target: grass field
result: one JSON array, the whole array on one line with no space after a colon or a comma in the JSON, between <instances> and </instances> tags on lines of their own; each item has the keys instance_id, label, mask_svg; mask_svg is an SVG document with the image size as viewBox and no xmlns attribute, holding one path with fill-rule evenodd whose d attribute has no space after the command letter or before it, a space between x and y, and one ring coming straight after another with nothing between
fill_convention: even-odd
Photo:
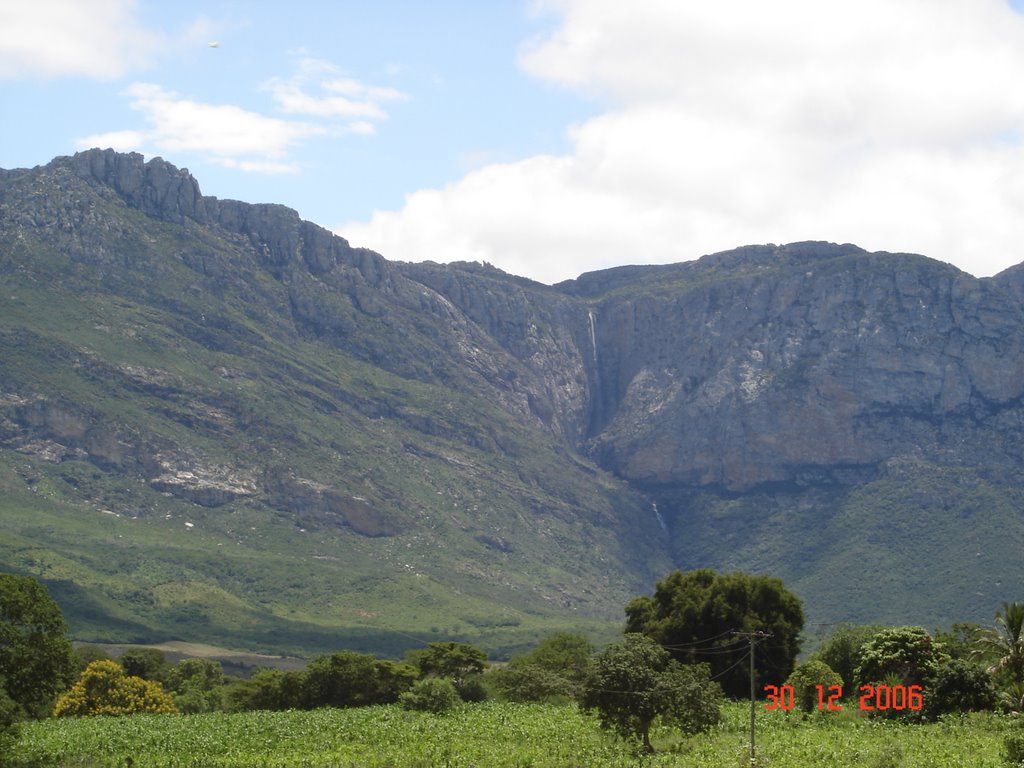
<instances>
[{"instance_id":1,"label":"grass field","mask_svg":"<svg viewBox=\"0 0 1024 768\"><path fill-rule=\"evenodd\" d=\"M407 712L395 706L301 712L158 716L43 721L27 725L12 761L15 768L53 766L81 768L294 768L528 768L598 768L639 765L694 768L748 766L748 707L743 704L728 704L723 723L708 734L684 740L663 729L653 738L659 754L640 758L628 744L602 731L594 718L580 713L576 706L489 704L467 705L444 716ZM758 765L791 768L818 766L870 768L1004 768L1001 755L1003 736L1016 726L1004 716L975 715L924 725L902 725L865 719L852 713L801 720L780 714L758 711Z\"/></svg>"}]
</instances>

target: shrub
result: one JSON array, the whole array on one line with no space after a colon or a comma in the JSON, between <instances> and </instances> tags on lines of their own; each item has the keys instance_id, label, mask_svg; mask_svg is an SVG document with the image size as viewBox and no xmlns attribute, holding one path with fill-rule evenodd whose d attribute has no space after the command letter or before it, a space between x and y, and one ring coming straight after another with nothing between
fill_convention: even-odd
<instances>
[{"instance_id":1,"label":"shrub","mask_svg":"<svg viewBox=\"0 0 1024 768\"><path fill-rule=\"evenodd\" d=\"M827 665L841 677L844 689L853 689L856 684L856 671L861 663L861 656L864 646L885 628L880 625L842 625L835 630L823 643L814 657Z\"/></svg>"},{"instance_id":2,"label":"shrub","mask_svg":"<svg viewBox=\"0 0 1024 768\"><path fill-rule=\"evenodd\" d=\"M19 722L21 711L20 707L7 694L3 684L4 679L0 678L0 766L5 762L3 756L10 753L19 735Z\"/></svg>"},{"instance_id":3,"label":"shrub","mask_svg":"<svg viewBox=\"0 0 1024 768\"><path fill-rule=\"evenodd\" d=\"M505 700L515 702L539 702L562 698L571 698L578 692L572 683L563 676L534 664L510 664L489 674L490 679L499 695Z\"/></svg>"},{"instance_id":4,"label":"shrub","mask_svg":"<svg viewBox=\"0 0 1024 768\"><path fill-rule=\"evenodd\" d=\"M483 682L482 675L475 674L467 677L461 680L454 682L457 692L461 700L465 702L480 702L488 699L488 692Z\"/></svg>"},{"instance_id":5,"label":"shrub","mask_svg":"<svg viewBox=\"0 0 1024 768\"><path fill-rule=\"evenodd\" d=\"M452 682L447 679L430 677L416 682L409 691L402 694L399 698L400 703L403 708L410 710L440 713L452 709L460 700L459 694Z\"/></svg>"},{"instance_id":6,"label":"shrub","mask_svg":"<svg viewBox=\"0 0 1024 768\"><path fill-rule=\"evenodd\" d=\"M1004 744L1003 757L1008 766L1024 766L1024 728L1017 726L1011 733L1004 737L1003 746Z\"/></svg>"},{"instance_id":7,"label":"shrub","mask_svg":"<svg viewBox=\"0 0 1024 768\"><path fill-rule=\"evenodd\" d=\"M962 660L955 659L941 665L938 669L932 688L926 702L926 706L929 716L933 718L944 713L993 710L996 704L997 694L991 676L981 667Z\"/></svg>"},{"instance_id":8,"label":"shrub","mask_svg":"<svg viewBox=\"0 0 1024 768\"><path fill-rule=\"evenodd\" d=\"M801 710L808 713L813 711L818 706L818 686L822 686L825 691L829 691L830 686L842 686L843 681L841 676L820 660L810 660L797 666L785 683L793 687L794 698Z\"/></svg>"}]
</instances>

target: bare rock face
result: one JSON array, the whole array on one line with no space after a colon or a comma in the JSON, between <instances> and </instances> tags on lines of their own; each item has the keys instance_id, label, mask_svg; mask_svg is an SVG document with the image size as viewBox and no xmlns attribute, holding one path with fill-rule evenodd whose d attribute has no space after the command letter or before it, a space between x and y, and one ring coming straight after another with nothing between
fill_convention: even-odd
<instances>
[{"instance_id":1,"label":"bare rock face","mask_svg":"<svg viewBox=\"0 0 1024 768\"><path fill-rule=\"evenodd\" d=\"M679 266L677 287L636 297L620 288L615 298L601 301L595 307L600 397L596 399L589 448L608 468L645 486L694 484L741 492L765 483L847 482L872 475L881 462L895 455L924 455L940 463L975 461L975 450L997 429L1001 441L986 459L1011 467L1022 458L1022 438L1016 430L998 430L999 420L1018 420L1024 383L1024 318L1018 298L997 279L980 280L923 257L867 253L848 246L800 244L778 248L744 249Z\"/></svg>"}]
</instances>

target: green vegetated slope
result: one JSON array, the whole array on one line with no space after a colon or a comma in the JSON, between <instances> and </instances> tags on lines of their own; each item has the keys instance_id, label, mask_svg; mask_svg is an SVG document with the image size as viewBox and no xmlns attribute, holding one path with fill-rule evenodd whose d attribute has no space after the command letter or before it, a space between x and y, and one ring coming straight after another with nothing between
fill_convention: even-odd
<instances>
[{"instance_id":1,"label":"green vegetated slope","mask_svg":"<svg viewBox=\"0 0 1024 768\"><path fill-rule=\"evenodd\" d=\"M480 377L464 371L418 313L392 303L360 312L299 264L273 269L260 263L251 240L208 226L160 221L128 206L108 190L65 173L46 184L30 177L5 195L46 223L28 227L9 211L0 246L0 568L41 576L57 597L77 639L144 642L180 638L245 648L304 651L349 647L392 653L425 640L457 636L500 648L518 645L556 627L603 629L618 619L623 601L670 562L658 548L648 505L622 483L567 450L564 440L508 411ZM320 331L302 316L325 317L333 300L358 317L346 330ZM363 304L387 301L387 294L366 289Z\"/></svg>"},{"instance_id":2,"label":"green vegetated slope","mask_svg":"<svg viewBox=\"0 0 1024 768\"><path fill-rule=\"evenodd\" d=\"M911 459L892 460L877 479L851 487L802 488L780 487L737 496L700 492L664 498L662 508L687 510L675 524L674 555L685 568L714 564L725 569L744 569L777 575L814 610L808 621L926 625L937 629L962 620L989 623L998 604L1024 590L1019 569L1015 567L1024 539L1024 492L1019 486L995 483L975 469L942 467ZM810 626L811 634L827 634L827 625L819 631Z\"/></svg>"}]
</instances>

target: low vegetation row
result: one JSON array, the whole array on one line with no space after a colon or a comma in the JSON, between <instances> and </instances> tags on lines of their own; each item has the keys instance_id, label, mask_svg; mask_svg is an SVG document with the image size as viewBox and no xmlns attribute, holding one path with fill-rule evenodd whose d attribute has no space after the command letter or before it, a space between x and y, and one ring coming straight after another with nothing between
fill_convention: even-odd
<instances>
[{"instance_id":1,"label":"low vegetation row","mask_svg":"<svg viewBox=\"0 0 1024 768\"><path fill-rule=\"evenodd\" d=\"M980 711L1005 718L1001 758L1011 766L1024 761L1024 727L1012 728L1024 711L1024 603L1004 603L990 628L962 623L934 635L919 627L838 626L809 659L797 664L803 619L800 603L777 579L701 571L671 574L656 585L654 595L637 598L626 607L627 631L623 638L598 652L585 637L564 632L505 662L490 664L483 650L461 642L436 642L408 653L402 661L386 660L347 650L314 658L303 671L258 670L249 678L228 678L216 661L189 658L173 665L156 649L134 649L113 660L96 646L71 647L60 612L43 587L30 578L0 574L0 755L15 763L34 749L25 733L39 739L40 730L19 727L25 720L76 721L95 716L149 715L346 710L359 708L431 716L493 702L575 710L643 753L654 753L659 734L670 728L678 741L723 728L723 712L751 691L751 653L762 721L823 723L858 719L921 725ZM34 752L36 765L47 762Z\"/></svg>"}]
</instances>

